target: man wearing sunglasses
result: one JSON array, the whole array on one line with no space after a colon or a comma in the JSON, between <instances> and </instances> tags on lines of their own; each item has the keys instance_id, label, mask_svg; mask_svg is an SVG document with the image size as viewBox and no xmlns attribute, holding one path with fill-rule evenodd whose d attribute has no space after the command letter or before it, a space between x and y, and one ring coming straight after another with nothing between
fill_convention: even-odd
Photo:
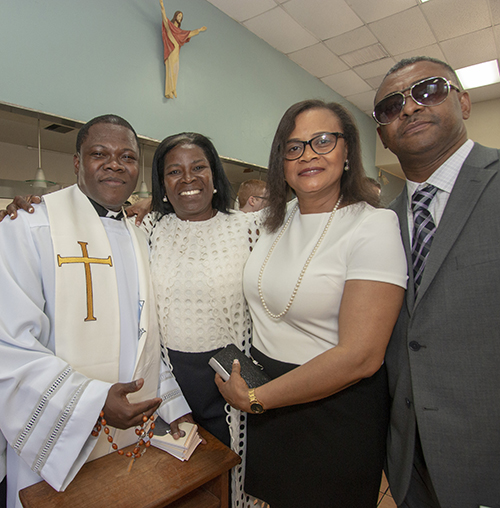
<instances>
[{"instance_id":1,"label":"man wearing sunglasses","mask_svg":"<svg viewBox=\"0 0 500 508\"><path fill-rule=\"evenodd\" d=\"M405 189L391 206L398 214L409 267L409 282L405 301L388 348L386 358L392 402L391 422L388 440L387 474L393 496L399 507L466 508L500 506L500 306L500 166L498 150L484 147L468 139L464 121L469 117L471 106L468 93L461 90L456 74L447 64L428 57L414 57L400 62L387 73L376 95L373 115L378 124L378 132L384 146L396 154L407 178Z\"/></svg>"}]
</instances>

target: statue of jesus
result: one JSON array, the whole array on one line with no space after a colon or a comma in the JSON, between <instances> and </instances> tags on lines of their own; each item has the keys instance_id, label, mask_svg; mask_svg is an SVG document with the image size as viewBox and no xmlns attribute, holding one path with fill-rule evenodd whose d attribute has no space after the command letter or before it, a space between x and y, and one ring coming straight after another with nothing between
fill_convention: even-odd
<instances>
[{"instance_id":1,"label":"statue of jesus","mask_svg":"<svg viewBox=\"0 0 500 508\"><path fill-rule=\"evenodd\" d=\"M208 29L204 26L197 30L190 31L184 30L180 28L183 17L182 11L176 11L171 21L167 18L163 2L163 0L160 0L162 15L162 36L164 48L164 59L166 71L165 88L165 98L172 98L177 97L176 91L176 87L179 69L179 55L180 47L190 40L190 38Z\"/></svg>"}]
</instances>

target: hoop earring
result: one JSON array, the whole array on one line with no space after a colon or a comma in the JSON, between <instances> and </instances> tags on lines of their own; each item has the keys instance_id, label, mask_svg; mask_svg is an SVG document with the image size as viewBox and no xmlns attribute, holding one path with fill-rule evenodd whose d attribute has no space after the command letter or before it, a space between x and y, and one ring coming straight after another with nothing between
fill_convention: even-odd
<instances>
[{"instance_id":1,"label":"hoop earring","mask_svg":"<svg viewBox=\"0 0 500 508\"><path fill-rule=\"evenodd\" d=\"M350 168L348 159L347 158L344 164L344 171L349 171Z\"/></svg>"},{"instance_id":2,"label":"hoop earring","mask_svg":"<svg viewBox=\"0 0 500 508\"><path fill-rule=\"evenodd\" d=\"M164 203L168 203L168 199L166 195L164 195L163 200Z\"/></svg>"}]
</instances>

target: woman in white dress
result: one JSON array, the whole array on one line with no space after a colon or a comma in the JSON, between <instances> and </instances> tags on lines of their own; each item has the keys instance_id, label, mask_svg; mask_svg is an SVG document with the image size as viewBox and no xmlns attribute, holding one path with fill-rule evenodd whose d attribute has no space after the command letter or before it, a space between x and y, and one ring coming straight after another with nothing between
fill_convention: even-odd
<instances>
[{"instance_id":1,"label":"woman in white dress","mask_svg":"<svg viewBox=\"0 0 500 508\"><path fill-rule=\"evenodd\" d=\"M269 503L272 508L315 506L368 508L376 506L384 460L389 404L384 354L401 306L406 282L406 263L396 215L392 211L373 208L374 195L367 186L362 165L358 131L352 117L342 106L311 100L293 105L283 116L273 142L268 173L268 187L271 198L263 232L245 267L244 288L253 321L252 355L274 380L251 391L239 374L239 364L233 364L233 373L226 383L218 376L216 382L225 399L234 407L250 413L247 423L248 440L245 491ZM290 187L298 197L287 206L286 196Z\"/></svg>"}]
</instances>

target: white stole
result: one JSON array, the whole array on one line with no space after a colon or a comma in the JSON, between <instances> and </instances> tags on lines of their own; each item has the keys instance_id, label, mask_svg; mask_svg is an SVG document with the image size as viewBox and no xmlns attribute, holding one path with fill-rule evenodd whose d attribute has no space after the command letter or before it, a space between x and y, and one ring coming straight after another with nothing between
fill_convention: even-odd
<instances>
[{"instance_id":1,"label":"white stole","mask_svg":"<svg viewBox=\"0 0 500 508\"><path fill-rule=\"evenodd\" d=\"M100 218L87 197L75 185L44 197L48 212L54 252L55 274L55 354L66 361L76 370L88 377L111 383L118 382L120 347L120 313L116 277L110 243ZM144 378L144 387L137 393L131 394L127 397L131 403L156 397L159 379L160 357L159 334L154 299L150 278L147 242L140 231L126 219L126 224L131 236L137 261L139 288L140 311L138 345L133 379ZM116 430L113 437L120 448L134 442L137 437L133 428L125 431ZM113 451L103 432L88 460L92 460Z\"/></svg>"}]
</instances>

